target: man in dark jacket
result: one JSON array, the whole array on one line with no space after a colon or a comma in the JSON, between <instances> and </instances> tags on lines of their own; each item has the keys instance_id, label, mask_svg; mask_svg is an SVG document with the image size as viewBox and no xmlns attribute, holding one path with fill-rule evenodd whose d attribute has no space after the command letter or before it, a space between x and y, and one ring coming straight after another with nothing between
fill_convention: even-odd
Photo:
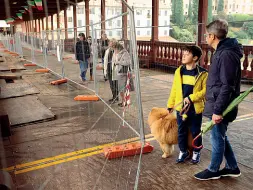
<instances>
[{"instance_id":1,"label":"man in dark jacket","mask_svg":"<svg viewBox=\"0 0 253 190\"><path fill-rule=\"evenodd\" d=\"M207 81L206 100L204 115L213 121L215 124L211 131L211 137L212 149L211 162L207 169L195 175L195 178L201 180L218 179L225 176L236 177L240 176L240 171L237 165L237 162L227 136L226 133L229 122L231 122L237 117L238 108L236 108L230 112L226 117L222 117L222 113L227 107L240 93L241 68L241 64L240 60L243 56L242 51L242 47L235 38L226 38L228 31L228 23L224 20L215 20L206 26L207 33L206 34L206 38L208 45L209 45L216 50L212 58ZM226 166L221 170L219 170L224 156L226 160Z\"/></svg>"},{"instance_id":2,"label":"man in dark jacket","mask_svg":"<svg viewBox=\"0 0 253 190\"><path fill-rule=\"evenodd\" d=\"M76 62L79 63L81 73L80 76L81 79L84 83L86 80L86 74L88 67L88 60L90 56L90 48L88 43L85 39L85 37L84 33L80 33L79 36L79 40L76 44Z\"/></svg>"}]
</instances>

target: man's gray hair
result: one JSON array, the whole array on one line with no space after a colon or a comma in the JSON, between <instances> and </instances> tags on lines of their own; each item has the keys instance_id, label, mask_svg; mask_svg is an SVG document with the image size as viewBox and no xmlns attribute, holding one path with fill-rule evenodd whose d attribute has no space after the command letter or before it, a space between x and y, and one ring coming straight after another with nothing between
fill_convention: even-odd
<instances>
[{"instance_id":1,"label":"man's gray hair","mask_svg":"<svg viewBox=\"0 0 253 190\"><path fill-rule=\"evenodd\" d=\"M226 38L227 37L228 29L228 23L227 21L222 19L217 19L219 20L215 20L207 25L206 28L207 32L213 34L220 40L222 40Z\"/></svg>"}]
</instances>

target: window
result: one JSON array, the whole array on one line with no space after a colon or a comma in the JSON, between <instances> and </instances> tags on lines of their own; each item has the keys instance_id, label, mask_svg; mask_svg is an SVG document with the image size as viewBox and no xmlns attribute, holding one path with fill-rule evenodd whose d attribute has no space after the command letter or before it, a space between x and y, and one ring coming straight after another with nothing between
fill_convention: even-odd
<instances>
[{"instance_id":1,"label":"window","mask_svg":"<svg viewBox=\"0 0 253 190\"><path fill-rule=\"evenodd\" d=\"M72 17L68 17L68 22L72 22Z\"/></svg>"},{"instance_id":2,"label":"window","mask_svg":"<svg viewBox=\"0 0 253 190\"><path fill-rule=\"evenodd\" d=\"M89 23L91 26L93 24L93 20L90 20Z\"/></svg>"},{"instance_id":3,"label":"window","mask_svg":"<svg viewBox=\"0 0 253 190\"><path fill-rule=\"evenodd\" d=\"M110 26L112 26L112 20L110 20L108 24Z\"/></svg>"},{"instance_id":4,"label":"window","mask_svg":"<svg viewBox=\"0 0 253 190\"><path fill-rule=\"evenodd\" d=\"M137 20L137 26L140 26L140 20Z\"/></svg>"},{"instance_id":5,"label":"window","mask_svg":"<svg viewBox=\"0 0 253 190\"><path fill-rule=\"evenodd\" d=\"M121 37L121 31L117 31L117 36Z\"/></svg>"},{"instance_id":6,"label":"window","mask_svg":"<svg viewBox=\"0 0 253 190\"><path fill-rule=\"evenodd\" d=\"M164 35L167 35L167 30L164 30Z\"/></svg>"},{"instance_id":7,"label":"window","mask_svg":"<svg viewBox=\"0 0 253 190\"><path fill-rule=\"evenodd\" d=\"M168 15L168 11L166 10L165 12L165 16L167 16Z\"/></svg>"},{"instance_id":8,"label":"window","mask_svg":"<svg viewBox=\"0 0 253 190\"><path fill-rule=\"evenodd\" d=\"M81 27L82 25L82 20L78 20L78 27Z\"/></svg>"},{"instance_id":9,"label":"window","mask_svg":"<svg viewBox=\"0 0 253 190\"><path fill-rule=\"evenodd\" d=\"M138 15L142 15L142 10L136 10L136 14Z\"/></svg>"},{"instance_id":10,"label":"window","mask_svg":"<svg viewBox=\"0 0 253 190\"><path fill-rule=\"evenodd\" d=\"M148 10L147 13L147 18L150 18L151 17L150 12L150 10Z\"/></svg>"},{"instance_id":11,"label":"window","mask_svg":"<svg viewBox=\"0 0 253 190\"><path fill-rule=\"evenodd\" d=\"M148 30L147 33L148 36L152 35L151 34L150 30Z\"/></svg>"},{"instance_id":12,"label":"window","mask_svg":"<svg viewBox=\"0 0 253 190\"><path fill-rule=\"evenodd\" d=\"M121 25L121 20L117 20L117 26L120 27Z\"/></svg>"},{"instance_id":13,"label":"window","mask_svg":"<svg viewBox=\"0 0 253 190\"><path fill-rule=\"evenodd\" d=\"M151 26L151 21L149 20L147 20L147 26Z\"/></svg>"},{"instance_id":14,"label":"window","mask_svg":"<svg viewBox=\"0 0 253 190\"><path fill-rule=\"evenodd\" d=\"M90 14L95 14L95 8L91 8L90 10Z\"/></svg>"},{"instance_id":15,"label":"window","mask_svg":"<svg viewBox=\"0 0 253 190\"><path fill-rule=\"evenodd\" d=\"M137 36L140 36L140 31L137 31Z\"/></svg>"},{"instance_id":16,"label":"window","mask_svg":"<svg viewBox=\"0 0 253 190\"><path fill-rule=\"evenodd\" d=\"M165 20L164 25L167 26L167 20Z\"/></svg>"},{"instance_id":17,"label":"window","mask_svg":"<svg viewBox=\"0 0 253 190\"><path fill-rule=\"evenodd\" d=\"M109 36L112 37L112 31L109 31Z\"/></svg>"},{"instance_id":18,"label":"window","mask_svg":"<svg viewBox=\"0 0 253 190\"><path fill-rule=\"evenodd\" d=\"M77 14L84 14L84 8L85 7L81 6L77 8Z\"/></svg>"}]
</instances>

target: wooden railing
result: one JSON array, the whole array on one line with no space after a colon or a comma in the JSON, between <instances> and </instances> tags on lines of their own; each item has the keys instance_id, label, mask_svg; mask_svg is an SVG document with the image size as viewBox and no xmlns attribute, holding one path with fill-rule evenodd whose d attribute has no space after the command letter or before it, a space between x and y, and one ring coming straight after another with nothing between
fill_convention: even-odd
<instances>
[{"instance_id":1,"label":"wooden railing","mask_svg":"<svg viewBox=\"0 0 253 190\"><path fill-rule=\"evenodd\" d=\"M172 67L177 67L181 65L182 57L182 50L184 46L195 44L193 43L186 43L172 42L168 42L154 41L156 42L148 41L137 41L139 60L140 60L140 64L144 64L148 67L152 65L158 65L156 64ZM245 45L243 47L244 55L242 59L242 78L251 79L253 79L253 46L249 46ZM212 57L214 50L211 48L206 44L201 44L202 52L203 50L203 55L200 61L200 65L205 68L209 69L211 57Z\"/></svg>"}]
</instances>

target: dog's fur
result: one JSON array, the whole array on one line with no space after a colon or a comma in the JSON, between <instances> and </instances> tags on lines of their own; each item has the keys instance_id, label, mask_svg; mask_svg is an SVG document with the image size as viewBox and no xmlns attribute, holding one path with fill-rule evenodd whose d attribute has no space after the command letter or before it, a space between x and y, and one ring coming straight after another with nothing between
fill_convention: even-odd
<instances>
[{"instance_id":1,"label":"dog's fur","mask_svg":"<svg viewBox=\"0 0 253 190\"><path fill-rule=\"evenodd\" d=\"M176 117L172 112L171 114L164 108L162 108L154 107L149 114L148 121L148 123L151 129L151 132L159 143L162 150L164 154L162 155L163 159L168 157L173 153L175 144L178 144L178 128L177 124ZM192 154L192 140L193 140L192 136L190 132L188 132L188 149Z\"/></svg>"}]
</instances>

